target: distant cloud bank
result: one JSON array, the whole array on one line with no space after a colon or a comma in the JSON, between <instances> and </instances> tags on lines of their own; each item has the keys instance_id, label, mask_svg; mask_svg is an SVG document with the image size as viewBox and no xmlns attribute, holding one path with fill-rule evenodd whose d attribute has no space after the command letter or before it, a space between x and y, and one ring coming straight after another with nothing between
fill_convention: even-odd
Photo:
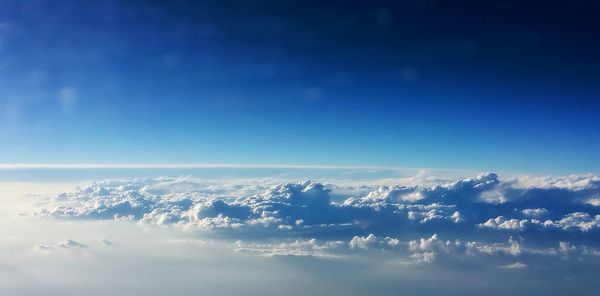
<instances>
[{"instance_id":1,"label":"distant cloud bank","mask_svg":"<svg viewBox=\"0 0 600 296\"><path fill-rule=\"evenodd\" d=\"M405 185L381 186L370 184L350 184L340 185L307 181L295 183L278 183L272 180L259 180L216 184L192 177L107 180L93 183L74 192L64 192L48 199L38 214L63 219L127 219L143 224L174 225L186 231L206 231L234 241L236 250L269 255L292 255L337 256L377 251L404 254L401 264L426 263L443 258L462 258L478 255L498 255L507 259L497 266L506 269L523 269L530 265L525 259L513 257L558 256L568 258L596 257L600 255L598 231L600 227L600 177L593 175L558 177L521 177L504 180L492 172L473 177L459 180L437 180L433 183L420 184L423 178L412 178L414 184Z\"/></svg>"}]
</instances>

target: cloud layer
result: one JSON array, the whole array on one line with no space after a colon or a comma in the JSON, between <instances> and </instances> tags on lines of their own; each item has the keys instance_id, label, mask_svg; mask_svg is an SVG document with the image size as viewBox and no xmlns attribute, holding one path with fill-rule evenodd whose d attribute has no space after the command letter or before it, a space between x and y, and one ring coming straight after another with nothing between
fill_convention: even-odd
<instances>
[{"instance_id":1,"label":"cloud layer","mask_svg":"<svg viewBox=\"0 0 600 296\"><path fill-rule=\"evenodd\" d=\"M271 180L233 183L212 183L189 177L97 181L74 192L64 192L49 199L40 214L63 219L131 220L142 224L173 225L185 230L204 231L236 241L235 249L270 255L302 255L335 256L376 251L403 253L408 262L431 262L440 256L450 258L472 255L531 256L563 256L575 253L577 257L598 255L598 229L600 225L600 177L591 175L554 178L524 177L502 180L496 174L489 173L454 181L450 180L424 184L415 183L407 186L379 186L368 184L339 185L307 181L294 183L276 183ZM528 264L513 259L514 262L503 262L505 269L524 269Z\"/></svg>"}]
</instances>

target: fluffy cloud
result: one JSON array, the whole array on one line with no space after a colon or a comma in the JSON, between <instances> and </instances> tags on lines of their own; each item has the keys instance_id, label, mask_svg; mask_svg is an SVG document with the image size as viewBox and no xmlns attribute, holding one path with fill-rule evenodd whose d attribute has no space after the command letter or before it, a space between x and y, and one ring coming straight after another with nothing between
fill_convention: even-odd
<instances>
[{"instance_id":1,"label":"fluffy cloud","mask_svg":"<svg viewBox=\"0 0 600 296\"><path fill-rule=\"evenodd\" d=\"M204 181L190 177L117 180L96 182L72 192L61 193L49 199L40 213L45 216L66 219L128 220L143 224L160 225L174 225L179 229L207 231L238 242L235 250L267 255L334 256L382 251L403 256L406 262L432 263L440 258L479 256L532 256L568 254L567 249L548 245L558 246L561 241L579 242L577 256L594 256L600 222L600 208L589 202L600 194L600 179L595 176L552 178L522 177L503 181L495 174L489 173L462 180L421 184L377 186L370 183L354 185L340 185L307 181L294 183L278 183L270 179L227 182ZM504 268L511 269L520 267L507 267L514 262L504 262ZM64 247L76 247L73 243L65 242Z\"/></svg>"},{"instance_id":2,"label":"fluffy cloud","mask_svg":"<svg viewBox=\"0 0 600 296\"><path fill-rule=\"evenodd\" d=\"M543 208L534 208L532 209L525 209L521 210L522 213L527 216L532 217L539 217L543 216L549 212L545 209Z\"/></svg>"},{"instance_id":3,"label":"fluffy cloud","mask_svg":"<svg viewBox=\"0 0 600 296\"><path fill-rule=\"evenodd\" d=\"M534 187L530 178L501 181L497 175L489 173L462 180L427 186L417 184L410 186L380 186L361 196L353 196L351 191L340 200L333 200L331 196L340 196L335 191L339 186L308 181L297 183L278 184L271 182L244 184L215 185L192 179L188 177L122 180L110 180L94 183L77 191L59 194L50 201L44 212L54 217L96 219L127 219L155 224L175 224L205 228L240 228L263 227L287 230L302 231L335 227L345 228L350 226L371 228L375 234L383 234L391 228L405 227L416 229L429 224L460 224L464 227L480 227L494 229L523 230L530 223L556 227L566 230L590 231L596 228L598 208L586 202L600 193L600 185L597 176L543 179L539 187ZM354 193L358 193L373 186L366 184ZM538 220L542 217L548 218L543 223Z\"/></svg>"},{"instance_id":4,"label":"fluffy cloud","mask_svg":"<svg viewBox=\"0 0 600 296\"><path fill-rule=\"evenodd\" d=\"M359 236L354 236L350 241L348 245L351 250L359 249L362 250L369 250L369 248L377 248L377 247L385 249L386 248L395 248L400 245L400 241L396 238L386 237L382 239L379 238L372 233L365 237Z\"/></svg>"},{"instance_id":5,"label":"fluffy cloud","mask_svg":"<svg viewBox=\"0 0 600 296\"><path fill-rule=\"evenodd\" d=\"M574 229L586 232L600 228L600 215L593 216L587 213L581 212L575 212L566 215L561 219L556 221L548 220L542 223L543 226L548 227L553 227L565 230L570 230Z\"/></svg>"},{"instance_id":6,"label":"fluffy cloud","mask_svg":"<svg viewBox=\"0 0 600 296\"><path fill-rule=\"evenodd\" d=\"M511 230L521 230L525 229L525 227L528 221L525 219L521 220L517 219L506 219L502 216L499 216L494 219L490 219L479 225L482 227Z\"/></svg>"}]
</instances>

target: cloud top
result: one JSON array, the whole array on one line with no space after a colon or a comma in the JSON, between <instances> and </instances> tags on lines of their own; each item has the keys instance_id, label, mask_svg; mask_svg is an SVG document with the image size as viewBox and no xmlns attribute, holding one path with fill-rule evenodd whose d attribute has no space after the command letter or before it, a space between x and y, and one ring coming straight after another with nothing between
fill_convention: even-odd
<instances>
[{"instance_id":1,"label":"cloud top","mask_svg":"<svg viewBox=\"0 0 600 296\"><path fill-rule=\"evenodd\" d=\"M46 213L54 217L88 219L129 219L145 223L164 224L177 224L202 228L263 228L307 232L319 228L344 229L350 227L363 229L367 228L379 234L394 234L396 227L415 229L431 227L455 229L452 225L460 224L460 228L500 230L518 232L530 229L538 231L549 229L586 232L596 230L600 224L600 209L593 202L600 193L600 181L597 177L545 179L538 187L532 186L530 179L501 181L496 174L488 173L474 177L430 186L382 186L358 185L356 190L346 190L341 199L331 200L339 188L334 184L325 184L309 181L294 183L208 185L199 180L184 178L164 178L121 180L109 180L93 183L77 191L58 194L49 201Z\"/></svg>"},{"instance_id":2,"label":"cloud top","mask_svg":"<svg viewBox=\"0 0 600 296\"><path fill-rule=\"evenodd\" d=\"M471 254L508 256L569 254L573 247L578 254L595 254L600 224L600 207L593 202L600 196L600 178L591 175L550 178L523 177L504 180L492 172L469 178L421 184L418 177L412 185L379 186L371 184L341 185L308 181L292 183L280 183L263 181L215 184L191 177L108 180L92 183L73 192L65 192L49 198L40 213L45 216L66 219L130 220L143 224L172 225L185 230L204 231L238 241L236 249L260 254L339 255L341 250L348 253L380 251L404 253L411 262L430 263L440 256L464 256ZM503 264L503 269L524 269L528 264L514 261ZM75 244L65 243L66 248Z\"/></svg>"}]
</instances>

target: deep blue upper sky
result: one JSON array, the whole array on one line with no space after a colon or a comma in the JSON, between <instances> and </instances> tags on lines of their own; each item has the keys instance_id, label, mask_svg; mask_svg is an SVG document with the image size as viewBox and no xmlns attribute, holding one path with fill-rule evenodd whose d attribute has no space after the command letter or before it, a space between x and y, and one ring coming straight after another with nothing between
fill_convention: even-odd
<instances>
[{"instance_id":1,"label":"deep blue upper sky","mask_svg":"<svg viewBox=\"0 0 600 296\"><path fill-rule=\"evenodd\" d=\"M9 163L117 163L286 163L408 166L550 173L599 172L600 162L600 4L596 1L266 1L170 1L20 1L3 1L0 5L0 162Z\"/></svg>"}]
</instances>

